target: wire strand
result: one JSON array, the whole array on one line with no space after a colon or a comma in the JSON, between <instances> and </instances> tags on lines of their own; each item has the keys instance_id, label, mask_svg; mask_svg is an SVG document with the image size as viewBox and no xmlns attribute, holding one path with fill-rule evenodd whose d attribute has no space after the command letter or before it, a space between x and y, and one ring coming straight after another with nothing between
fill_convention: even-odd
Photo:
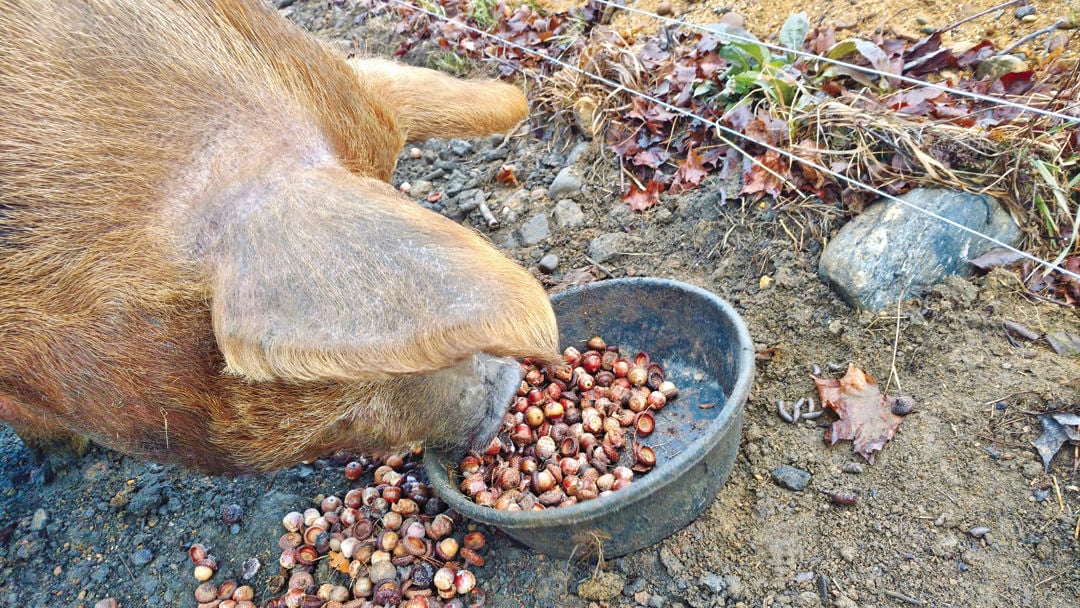
<instances>
[{"instance_id":1,"label":"wire strand","mask_svg":"<svg viewBox=\"0 0 1080 608\"><path fill-rule=\"evenodd\" d=\"M660 15L639 9L618 4L609 0L591 0L599 4L662 21L672 25L684 26L699 30L721 38L760 45L771 50L784 52L805 58L824 62L865 73L898 80L911 84L937 89L954 95L983 101L1013 108L1022 111L1059 119L1073 124L1080 123L1080 117L1072 116L1058 112L1038 108L1006 99L958 89L944 85L932 83L908 76L881 71L867 66L862 66L788 47L726 32L719 32L705 25L700 25Z\"/></svg>"},{"instance_id":2,"label":"wire strand","mask_svg":"<svg viewBox=\"0 0 1080 608\"><path fill-rule=\"evenodd\" d=\"M872 186L858 181L768 143L750 138L731 128L664 101L568 63L471 26L462 22L401 0L387 0L390 2L414 11L420 12L496 41L505 46L517 49L573 71L618 90L622 90L684 116L696 120L735 137L749 140L762 147L854 186L904 206L994 244L1048 269L1055 270L1076 279L1080 279L1080 275L1061 266L1023 251L998 239L980 232L941 215L913 204ZM753 158L746 152L735 145L735 150L747 158Z\"/></svg>"}]
</instances>

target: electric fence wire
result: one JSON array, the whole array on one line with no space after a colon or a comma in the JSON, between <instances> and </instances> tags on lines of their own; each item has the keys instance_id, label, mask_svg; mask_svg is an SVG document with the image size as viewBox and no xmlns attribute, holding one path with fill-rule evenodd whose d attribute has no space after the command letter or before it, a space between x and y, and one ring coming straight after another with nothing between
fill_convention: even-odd
<instances>
[{"instance_id":1,"label":"electric fence wire","mask_svg":"<svg viewBox=\"0 0 1080 608\"><path fill-rule=\"evenodd\" d=\"M980 232L934 212L918 206L872 186L851 178L764 141L755 140L727 126L671 104L648 94L631 88L558 59L469 25L460 21L402 0L386 0L409 10L422 13L492 40L506 47L513 48L579 74L610 87L615 91L621 90L688 118L695 120L738 139L745 139L796 162L803 164L852 186L905 206L934 219L989 242L1037 264L1048 270L1055 270L1067 276L1080 280L1080 275L1050 261L1044 260L989 235ZM749 154L737 146L731 147L753 161Z\"/></svg>"}]
</instances>

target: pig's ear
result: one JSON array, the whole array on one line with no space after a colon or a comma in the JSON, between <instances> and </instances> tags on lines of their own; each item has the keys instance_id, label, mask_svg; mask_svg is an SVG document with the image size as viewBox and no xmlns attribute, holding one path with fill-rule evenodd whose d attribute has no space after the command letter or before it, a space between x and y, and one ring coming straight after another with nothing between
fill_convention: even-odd
<instances>
[{"instance_id":1,"label":"pig's ear","mask_svg":"<svg viewBox=\"0 0 1080 608\"><path fill-rule=\"evenodd\" d=\"M214 332L229 372L256 379L367 381L446 368L479 353L547 361L557 356L557 330L553 312L542 286L523 268L500 254L480 235L407 200L386 183L341 172L310 171L280 180L250 206L233 198L225 213L236 216L223 221L219 213L207 225L217 232L207 252L210 265Z\"/></svg>"},{"instance_id":2,"label":"pig's ear","mask_svg":"<svg viewBox=\"0 0 1080 608\"><path fill-rule=\"evenodd\" d=\"M410 141L418 141L433 137L456 137L477 136L508 131L524 118L528 110L526 98L516 87L493 80L464 80L451 77L435 70L408 66L385 60L360 58L348 60L359 76L361 85L372 89L394 109L399 127Z\"/></svg>"}]
</instances>

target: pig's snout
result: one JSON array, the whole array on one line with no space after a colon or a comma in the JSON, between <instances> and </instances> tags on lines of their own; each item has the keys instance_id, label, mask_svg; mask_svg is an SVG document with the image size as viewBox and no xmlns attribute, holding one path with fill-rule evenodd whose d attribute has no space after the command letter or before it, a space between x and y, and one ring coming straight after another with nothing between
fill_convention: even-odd
<instances>
[{"instance_id":1,"label":"pig's snout","mask_svg":"<svg viewBox=\"0 0 1080 608\"><path fill-rule=\"evenodd\" d=\"M497 434L510 403L520 385L522 374L520 364L512 359L479 354L464 364L432 376L430 381L443 383L449 380L446 376L453 375L453 381L449 383L458 389L447 396L454 411L446 421L432 421L433 427L441 431L438 436L432 438L433 443L446 447L461 446L471 450L483 450L489 445L492 438Z\"/></svg>"}]
</instances>

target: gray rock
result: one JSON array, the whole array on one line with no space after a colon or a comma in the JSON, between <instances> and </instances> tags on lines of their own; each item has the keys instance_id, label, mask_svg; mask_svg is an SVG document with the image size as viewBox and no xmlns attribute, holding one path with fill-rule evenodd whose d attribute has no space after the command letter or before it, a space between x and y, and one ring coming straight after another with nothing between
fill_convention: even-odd
<instances>
[{"instance_id":1,"label":"gray rock","mask_svg":"<svg viewBox=\"0 0 1080 608\"><path fill-rule=\"evenodd\" d=\"M433 188L432 182L427 180L419 179L412 183L410 192L411 196L418 199L425 198L432 192Z\"/></svg>"},{"instance_id":2,"label":"gray rock","mask_svg":"<svg viewBox=\"0 0 1080 608\"><path fill-rule=\"evenodd\" d=\"M1028 16L1034 15L1036 11L1036 7L1032 5L1026 5L1018 7L1014 12L1015 19L1022 19Z\"/></svg>"},{"instance_id":3,"label":"gray rock","mask_svg":"<svg viewBox=\"0 0 1080 608\"><path fill-rule=\"evenodd\" d=\"M566 158L566 164L571 165L576 164L588 150L590 146L589 141L582 141L577 144L574 147Z\"/></svg>"},{"instance_id":4,"label":"gray rock","mask_svg":"<svg viewBox=\"0 0 1080 608\"><path fill-rule=\"evenodd\" d=\"M558 201L553 210L553 215L556 225L561 229L575 229L581 227L585 222L585 215L580 206L572 200L566 199Z\"/></svg>"},{"instance_id":5,"label":"gray rock","mask_svg":"<svg viewBox=\"0 0 1080 608\"><path fill-rule=\"evenodd\" d=\"M577 595L585 600L607 601L619 596L623 591L625 584L624 576L615 572L605 571L597 571L590 577L580 583L577 590Z\"/></svg>"},{"instance_id":6,"label":"gray rock","mask_svg":"<svg viewBox=\"0 0 1080 608\"><path fill-rule=\"evenodd\" d=\"M808 484L811 478L811 473L786 464L778 467L771 472L771 476L776 484L784 488L795 491L802 491Z\"/></svg>"},{"instance_id":7,"label":"gray rock","mask_svg":"<svg viewBox=\"0 0 1080 608\"><path fill-rule=\"evenodd\" d=\"M724 576L724 579L728 596L731 600L738 601L744 599L744 586L739 577L733 574L728 574Z\"/></svg>"},{"instance_id":8,"label":"gray rock","mask_svg":"<svg viewBox=\"0 0 1080 608\"><path fill-rule=\"evenodd\" d=\"M603 263L620 254L625 252L630 239L625 233L617 232L601 234L591 241L588 247L588 256L598 263Z\"/></svg>"},{"instance_id":9,"label":"gray rock","mask_svg":"<svg viewBox=\"0 0 1080 608\"><path fill-rule=\"evenodd\" d=\"M726 584L722 576L711 572L709 572L701 576L699 583L704 587L705 587L715 594L720 594L725 590Z\"/></svg>"},{"instance_id":10,"label":"gray rock","mask_svg":"<svg viewBox=\"0 0 1080 608\"><path fill-rule=\"evenodd\" d=\"M986 79L993 81L1007 74L1024 71L1028 69L1026 62L1020 57L1013 55L998 55L986 59L980 62L976 68L975 75L978 80Z\"/></svg>"},{"instance_id":11,"label":"gray rock","mask_svg":"<svg viewBox=\"0 0 1080 608\"><path fill-rule=\"evenodd\" d=\"M465 156L471 154L475 149L472 143L466 140L456 139L451 139L448 145L449 149L456 155L461 156Z\"/></svg>"},{"instance_id":12,"label":"gray rock","mask_svg":"<svg viewBox=\"0 0 1080 608\"><path fill-rule=\"evenodd\" d=\"M142 548L133 552L130 557L131 564L135 566L143 566L151 562L153 558L153 552L148 548Z\"/></svg>"},{"instance_id":13,"label":"gray rock","mask_svg":"<svg viewBox=\"0 0 1080 608\"><path fill-rule=\"evenodd\" d=\"M549 235L549 225L546 214L538 214L525 221L519 231L519 236L523 244L529 246L534 245L546 239Z\"/></svg>"},{"instance_id":14,"label":"gray rock","mask_svg":"<svg viewBox=\"0 0 1080 608\"><path fill-rule=\"evenodd\" d=\"M166 488L167 484L155 481L151 481L133 493L125 508L128 512L138 516L146 516L156 511L166 500Z\"/></svg>"},{"instance_id":15,"label":"gray rock","mask_svg":"<svg viewBox=\"0 0 1080 608\"><path fill-rule=\"evenodd\" d=\"M538 265L538 269L545 274L550 274L557 270L559 262L558 256L554 254L548 254L539 260Z\"/></svg>"},{"instance_id":16,"label":"gray rock","mask_svg":"<svg viewBox=\"0 0 1080 608\"><path fill-rule=\"evenodd\" d=\"M664 546L659 551L659 559L669 574L674 575L681 573L685 568L684 564L681 561L668 547Z\"/></svg>"},{"instance_id":17,"label":"gray rock","mask_svg":"<svg viewBox=\"0 0 1080 608\"><path fill-rule=\"evenodd\" d=\"M555 200L572 196L580 192L583 182L580 170L573 166L569 166L562 169L556 176L549 186L547 194L549 198Z\"/></svg>"},{"instance_id":18,"label":"gray rock","mask_svg":"<svg viewBox=\"0 0 1080 608\"><path fill-rule=\"evenodd\" d=\"M896 303L900 297L918 297L950 275L969 276L971 271L968 262L995 246L990 242L895 201L879 201L868 207L864 213L844 226L823 251L819 266L819 276L837 290L841 297L856 308L875 312ZM1022 234L1007 213L993 198L940 189L914 189L900 198L906 202L1009 244L1014 244Z\"/></svg>"},{"instance_id":19,"label":"gray rock","mask_svg":"<svg viewBox=\"0 0 1080 608\"><path fill-rule=\"evenodd\" d=\"M40 508L34 511L29 527L30 531L38 532L44 529L49 520L49 515L44 509Z\"/></svg>"}]
</instances>

